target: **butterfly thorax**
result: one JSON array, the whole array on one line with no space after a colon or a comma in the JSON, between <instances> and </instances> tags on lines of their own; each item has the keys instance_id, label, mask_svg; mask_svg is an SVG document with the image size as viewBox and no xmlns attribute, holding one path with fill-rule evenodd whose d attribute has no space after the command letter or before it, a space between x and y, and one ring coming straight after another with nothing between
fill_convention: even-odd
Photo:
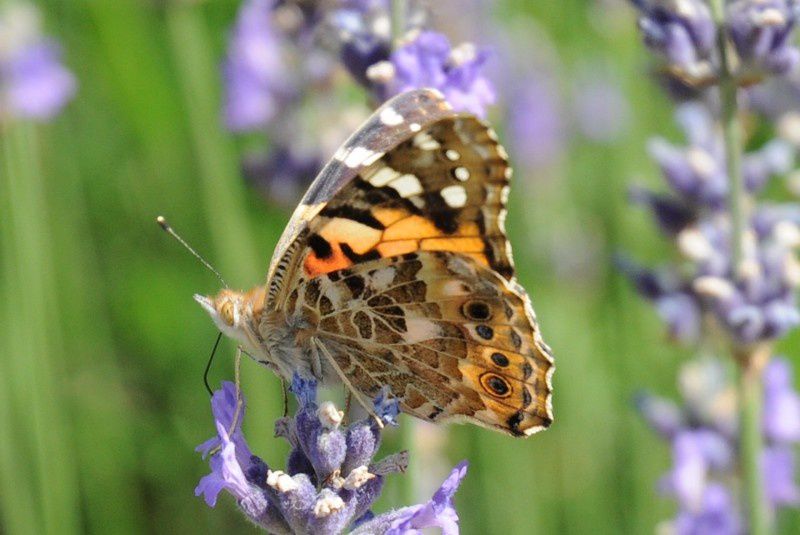
<instances>
[{"instance_id":1,"label":"butterfly thorax","mask_svg":"<svg viewBox=\"0 0 800 535\"><path fill-rule=\"evenodd\" d=\"M307 309L287 312L285 308L268 308L264 306L266 290L264 286L258 286L246 292L242 292L226 289L213 297L196 295L195 299L204 307L222 332L239 343L248 355L258 362L268 367L287 380L291 380L294 373L298 373L303 376L323 379L321 370L315 370L311 363L310 338L314 330L315 318L313 311Z\"/></svg>"}]
</instances>

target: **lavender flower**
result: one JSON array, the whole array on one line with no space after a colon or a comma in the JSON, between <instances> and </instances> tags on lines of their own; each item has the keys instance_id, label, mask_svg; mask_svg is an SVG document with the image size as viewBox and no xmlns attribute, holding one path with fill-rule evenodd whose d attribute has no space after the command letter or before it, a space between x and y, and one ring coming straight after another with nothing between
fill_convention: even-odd
<instances>
[{"instance_id":1,"label":"lavender flower","mask_svg":"<svg viewBox=\"0 0 800 535\"><path fill-rule=\"evenodd\" d=\"M431 31L415 32L399 47L392 52L389 60L373 64L366 74L375 85L380 99L385 100L395 95L415 88L428 87L439 89L455 109L468 111L482 117L486 116L486 107L494 102L496 97L491 82L483 74L483 68L489 56L487 50L479 49L472 43L464 43L454 48L443 34Z\"/></svg>"},{"instance_id":2,"label":"lavender flower","mask_svg":"<svg viewBox=\"0 0 800 535\"><path fill-rule=\"evenodd\" d=\"M592 141L609 143L617 139L627 128L630 118L630 108L620 85L620 80L616 73L607 66L597 66L597 62L583 65L578 71L575 77L573 98L574 118L578 131Z\"/></svg>"},{"instance_id":3,"label":"lavender flower","mask_svg":"<svg viewBox=\"0 0 800 535\"><path fill-rule=\"evenodd\" d=\"M684 400L683 406L679 407L670 401L643 393L637 400L637 406L648 424L672 445L673 468L661 480L659 487L662 492L677 499L680 513L673 524L678 533L742 533L741 514L729 491L724 485L738 469L734 458L739 446L735 390L722 362L713 358L685 364L680 374L680 385ZM795 461L792 446L800 443L800 395L791 385L791 366L787 360L776 356L765 370L764 401L764 436L768 445L762 456L764 482L770 507L800 506L800 488L795 480ZM715 526L716 530L702 531Z\"/></svg>"},{"instance_id":4,"label":"lavender flower","mask_svg":"<svg viewBox=\"0 0 800 535\"><path fill-rule=\"evenodd\" d=\"M659 138L651 142L650 148L672 193L662 194L639 188L632 190L632 199L650 209L658 225L676 244L689 266L648 270L629 261L621 262L620 266L644 296L652 301L676 338L686 341L696 340L702 333L700 317L713 317L736 342L746 344L778 338L800 323L800 312L796 306L795 290L800 282L794 251L800 243L800 228L794 212L764 204L754 211L747 234L746 259L740 272L735 273L730 263L730 223L725 211L727 207L728 182L722 158L722 145L711 116L701 105L686 105L678 110L678 118L689 139L689 147L677 147ZM773 140L758 150L745 155L743 166L745 187L751 194L761 191L772 176L787 172L793 164L793 150L785 141Z\"/></svg>"},{"instance_id":5,"label":"lavender flower","mask_svg":"<svg viewBox=\"0 0 800 535\"><path fill-rule=\"evenodd\" d=\"M708 5L701 0L630 0L640 12L639 25L645 43L661 60L661 68L671 83L688 87L705 87L717 82L720 75L720 59L715 49L716 30ZM794 0L738 0L727 3L723 29L736 54L734 75L742 86L763 80L764 76L788 74L800 61L800 51L791 41L799 6Z\"/></svg>"},{"instance_id":6,"label":"lavender flower","mask_svg":"<svg viewBox=\"0 0 800 535\"><path fill-rule=\"evenodd\" d=\"M226 126L233 131L256 130L262 128L278 113L284 99L291 93L293 84L284 61L284 52L272 18L272 2L268 0L246 0L240 8L235 25L230 38L227 57L223 69L226 90L224 111Z\"/></svg>"},{"instance_id":7,"label":"lavender flower","mask_svg":"<svg viewBox=\"0 0 800 535\"><path fill-rule=\"evenodd\" d=\"M715 59L714 55L715 29L709 8L703 0L630 0L640 12L639 27L645 43L662 61L663 67L673 73L675 77L692 84L702 84L716 75Z\"/></svg>"},{"instance_id":8,"label":"lavender flower","mask_svg":"<svg viewBox=\"0 0 800 535\"><path fill-rule=\"evenodd\" d=\"M13 3L0 10L0 121L5 116L16 118L46 121L56 116L75 94L77 84L74 75L61 63L61 50L55 42L42 35L40 15L33 5L20 3Z\"/></svg>"},{"instance_id":9,"label":"lavender flower","mask_svg":"<svg viewBox=\"0 0 800 535\"><path fill-rule=\"evenodd\" d=\"M753 0L737 0L728 5L726 17L728 33L740 60L739 77L758 80L769 74L786 74L800 63L800 51L792 42L792 33L798 12L798 4L793 0L770 0L754 2Z\"/></svg>"},{"instance_id":10,"label":"lavender flower","mask_svg":"<svg viewBox=\"0 0 800 535\"><path fill-rule=\"evenodd\" d=\"M292 447L285 471L271 469L258 457L252 454L241 433L245 407L244 399L237 397L236 386L227 381L211 400L218 435L196 448L210 458L211 474L202 478L195 490L196 495L204 495L209 506L214 506L220 491L225 490L233 496L249 520L270 532L336 534L352 528L357 533L404 533L428 527L441 527L445 533L457 533L458 518L451 500L466 472L466 463L459 464L430 502L389 512L375 517L369 509L380 494L386 474L404 471L407 463L407 453L395 454L376 462L372 460L380 444L380 430L373 418L364 419L345 427L341 425L344 414L329 402L317 403L315 382L295 377L291 389L298 400L299 408L294 418L281 418L276 424L276 434L286 439ZM375 400L374 409L384 423L394 425L399 408L396 400L390 400L384 390Z\"/></svg>"}]
</instances>

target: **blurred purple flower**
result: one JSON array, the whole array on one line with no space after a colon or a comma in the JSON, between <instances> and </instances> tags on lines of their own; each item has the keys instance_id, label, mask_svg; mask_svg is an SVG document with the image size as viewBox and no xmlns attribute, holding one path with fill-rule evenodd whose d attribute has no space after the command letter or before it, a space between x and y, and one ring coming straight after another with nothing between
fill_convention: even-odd
<instances>
[{"instance_id":1,"label":"blurred purple flower","mask_svg":"<svg viewBox=\"0 0 800 535\"><path fill-rule=\"evenodd\" d=\"M376 85L379 98L384 100L402 92L417 88L428 87L439 89L455 109L470 112L485 118L487 106L495 102L495 93L491 83L482 71L489 55L486 50L479 49L470 43L464 43L454 48L443 34L431 31L413 32L406 41L391 53L389 60L372 65L367 72L369 79Z\"/></svg>"},{"instance_id":2,"label":"blurred purple flower","mask_svg":"<svg viewBox=\"0 0 800 535\"><path fill-rule=\"evenodd\" d=\"M633 188L631 200L647 207L658 225L670 239L674 240L678 250L688 261L688 266L661 269L657 273L629 262L620 264L623 271L645 297L652 301L676 338L686 341L696 340L701 333L701 316L710 315L740 344L779 338L800 322L794 290L800 283L793 252L800 244L800 212L763 205L754 211L747 234L746 258L739 273L731 272L730 227L727 214L728 181L723 161L722 143L710 112L698 103L679 107L677 117L689 141L688 147L679 147L660 139L650 141L650 152L659 165L671 193L655 193L643 188ZM793 148L785 141L773 140L743 157L743 171L746 189L753 194L762 191L772 177L790 171L794 162ZM641 286L644 280L661 281L658 285Z\"/></svg>"},{"instance_id":3,"label":"blurred purple flower","mask_svg":"<svg viewBox=\"0 0 800 535\"><path fill-rule=\"evenodd\" d=\"M0 86L0 119L6 114L11 117L43 121L53 119L74 96L77 85L74 75L61 63L61 49L54 41L42 35L39 12L31 4L12 4L0 12Z\"/></svg>"},{"instance_id":4,"label":"blurred purple flower","mask_svg":"<svg viewBox=\"0 0 800 535\"><path fill-rule=\"evenodd\" d=\"M673 467L671 471L662 481L660 486L664 492L675 496L682 508L690 510L699 510L703 505L704 491L712 471L722 472L732 466L734 455L733 449L725 437L715 431L707 429L692 429L679 431L672 439L673 459Z\"/></svg>"},{"instance_id":5,"label":"blurred purple flower","mask_svg":"<svg viewBox=\"0 0 800 535\"><path fill-rule=\"evenodd\" d=\"M630 108L620 85L621 80L608 66L598 67L596 62L591 64L584 64L575 75L574 85L575 89L572 96L574 120L580 133L589 139L596 142L611 142L617 139L626 129L630 120Z\"/></svg>"},{"instance_id":6,"label":"blurred purple flower","mask_svg":"<svg viewBox=\"0 0 800 535\"><path fill-rule=\"evenodd\" d=\"M510 133L509 138L514 147L515 158L522 167L529 170L535 170L552 164L562 154L565 137L561 101L558 90L553 81L543 73L533 73L519 80L517 87L508 89L508 126Z\"/></svg>"},{"instance_id":7,"label":"blurred purple flower","mask_svg":"<svg viewBox=\"0 0 800 535\"><path fill-rule=\"evenodd\" d=\"M238 12L237 19L229 40L227 56L223 68L226 95L224 107L225 122L229 129L236 132L261 129L280 111L282 100L291 94L293 83L284 61L281 39L274 25L271 0L245 0Z\"/></svg>"},{"instance_id":8,"label":"blurred purple flower","mask_svg":"<svg viewBox=\"0 0 800 535\"><path fill-rule=\"evenodd\" d=\"M647 47L661 58L666 68L678 78L695 83L702 83L716 75L713 63L715 36L715 27L708 7L703 0L684 0L677 2L666 0L630 0L639 11L639 27Z\"/></svg>"},{"instance_id":9,"label":"blurred purple flower","mask_svg":"<svg viewBox=\"0 0 800 535\"><path fill-rule=\"evenodd\" d=\"M645 420L660 435L671 443L673 467L661 480L659 486L661 491L676 498L680 512L675 523L679 533L698 533L701 526L711 527L717 522L734 530L721 533L739 533L739 513L722 484L730 480L737 470L736 455L739 445L735 390L728 373L719 359L704 359L684 364L679 380L684 404L680 407L669 401L647 394L637 396L636 405ZM764 371L765 380L763 413L764 431L767 447L763 453L763 476L770 508L800 505L800 488L796 483L793 444L799 443L800 413L800 395L791 385L791 368L788 360L775 356Z\"/></svg>"},{"instance_id":10,"label":"blurred purple flower","mask_svg":"<svg viewBox=\"0 0 800 535\"><path fill-rule=\"evenodd\" d=\"M726 27L741 62L739 69L739 77L759 79L766 74L786 74L795 68L800 62L800 51L793 43L793 32L798 12L798 4L793 0L737 0L727 5Z\"/></svg>"},{"instance_id":11,"label":"blurred purple flower","mask_svg":"<svg viewBox=\"0 0 800 535\"><path fill-rule=\"evenodd\" d=\"M369 417L343 428L341 424L344 415L329 402L318 404L316 396L316 383L295 376L291 389L300 404L294 418L280 418L276 424L276 435L284 438L292 445L285 471L271 469L259 458L251 453L241 433L245 404L232 383L227 382L212 396L212 408L218 435L196 448L210 458L211 474L203 477L195 490L196 495L203 495L209 506L215 506L219 493L224 489L233 495L244 514L255 524L271 532L337 534L356 526L360 533L385 533L396 527L399 533L430 526L457 530L457 516L452 505L452 497L466 470L465 463L460 464L429 503L397 510L375 517L369 509L380 494L386 474L404 471L407 464L407 453L395 454L376 462L372 461L380 445L381 431L373 418ZM375 400L374 409L385 424L395 425L399 408L396 400L389 399L386 391L382 391Z\"/></svg>"},{"instance_id":12,"label":"blurred purple flower","mask_svg":"<svg viewBox=\"0 0 800 535\"><path fill-rule=\"evenodd\" d=\"M763 452L763 470L765 482L766 496L772 507L787 506L800 507L800 487L794 479L795 469L795 453L791 447L785 446L773 446L766 448Z\"/></svg>"},{"instance_id":13,"label":"blurred purple flower","mask_svg":"<svg viewBox=\"0 0 800 535\"><path fill-rule=\"evenodd\" d=\"M677 517L673 524L673 532L679 535L702 535L706 534L723 535L744 535L741 518L737 510L736 503L728 489L717 483L708 485L702 491L699 507L693 509L681 508Z\"/></svg>"},{"instance_id":14,"label":"blurred purple flower","mask_svg":"<svg viewBox=\"0 0 800 535\"><path fill-rule=\"evenodd\" d=\"M782 358L775 358L768 365L764 371L763 381L764 387L764 432L770 440L783 443L793 442L800 443L800 394L792 387L792 372L790 363Z\"/></svg>"}]
</instances>

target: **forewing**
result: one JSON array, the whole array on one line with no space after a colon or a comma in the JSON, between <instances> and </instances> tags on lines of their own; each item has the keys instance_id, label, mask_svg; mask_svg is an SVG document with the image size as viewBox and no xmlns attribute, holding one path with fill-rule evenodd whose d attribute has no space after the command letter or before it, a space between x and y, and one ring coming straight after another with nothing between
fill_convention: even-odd
<instances>
[{"instance_id":1,"label":"forewing","mask_svg":"<svg viewBox=\"0 0 800 535\"><path fill-rule=\"evenodd\" d=\"M522 288L500 276L473 258L455 253L421 251L391 258L374 260L319 276L304 283L292 292L288 301L288 310L316 310L318 315L314 337L324 344L355 388L370 396L375 395L382 385L389 385L405 412L432 422L467 421L519 436L531 434L547 427L552 420L551 401L551 379L553 364L549 349L542 340L528 297Z\"/></svg>"},{"instance_id":2,"label":"forewing","mask_svg":"<svg viewBox=\"0 0 800 535\"><path fill-rule=\"evenodd\" d=\"M513 263L504 228L510 171L506 153L493 130L474 116L449 112L444 101L433 92L413 92L403 100L390 102L378 111L362 130L340 150L309 191L294 217L278 248L284 252L273 260L271 295L277 295L285 271L295 276L287 285L364 262L418 251L453 251L468 256L509 280L513 278ZM422 103L423 111L409 107Z\"/></svg>"},{"instance_id":3,"label":"forewing","mask_svg":"<svg viewBox=\"0 0 800 535\"><path fill-rule=\"evenodd\" d=\"M439 92L433 89L420 89L403 93L389 100L371 115L365 122L339 149L314 180L293 214L276 247L268 271L269 298L274 306L286 273L292 271L298 254L302 252L309 236L308 227L315 217L331 200L340 195L359 173L396 146L416 133L425 130L441 119L456 115Z\"/></svg>"}]
</instances>

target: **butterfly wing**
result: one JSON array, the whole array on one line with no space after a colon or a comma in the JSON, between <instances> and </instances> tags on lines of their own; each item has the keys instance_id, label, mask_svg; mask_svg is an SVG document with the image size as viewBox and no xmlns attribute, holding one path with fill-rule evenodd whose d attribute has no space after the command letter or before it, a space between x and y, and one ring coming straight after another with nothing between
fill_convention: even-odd
<instances>
[{"instance_id":1,"label":"butterfly wing","mask_svg":"<svg viewBox=\"0 0 800 535\"><path fill-rule=\"evenodd\" d=\"M386 384L400 400L403 411L432 422L467 421L518 436L532 434L547 427L552 421L551 394L552 359L548 348L541 338L527 295L513 281L509 281L471 257L444 251L421 251L369 261L312 278L290 293L289 310L312 309L319 312L315 336L324 345L355 388L373 397Z\"/></svg>"},{"instance_id":2,"label":"butterfly wing","mask_svg":"<svg viewBox=\"0 0 800 535\"><path fill-rule=\"evenodd\" d=\"M526 292L515 282L513 263L504 228L510 171L506 153L492 129L472 115L454 113L437 91L419 90L398 96L381 107L337 153L309 189L281 239L270 267L267 307L285 309L289 314L315 310L316 338L322 341L356 388L369 394L382 384L390 384L408 412L429 420L467 419L514 434L529 434L547 426L552 419L550 404L552 359L541 337ZM402 288L428 286L407 299L378 294L396 281L388 274L399 261L419 265L414 281L403 282ZM464 288L482 288L480 308L491 308L491 316L482 321L465 313L470 302L465 293L453 293L457 284ZM420 360L435 354L440 362L434 371L421 367ZM415 327L403 333L396 328L403 323ZM492 332L491 341L480 335ZM363 295L355 295L363 282Z\"/></svg>"},{"instance_id":3,"label":"butterfly wing","mask_svg":"<svg viewBox=\"0 0 800 535\"><path fill-rule=\"evenodd\" d=\"M420 89L400 94L381 106L340 148L315 179L295 210L276 247L268 271L267 279L268 285L267 308L275 308L284 298L280 291L287 287L283 282L286 274L293 271L309 235L309 226L316 227L320 224L315 218L324 207L339 195L358 177L360 172L403 141L444 118L451 117L456 114L436 89Z\"/></svg>"}]
</instances>

